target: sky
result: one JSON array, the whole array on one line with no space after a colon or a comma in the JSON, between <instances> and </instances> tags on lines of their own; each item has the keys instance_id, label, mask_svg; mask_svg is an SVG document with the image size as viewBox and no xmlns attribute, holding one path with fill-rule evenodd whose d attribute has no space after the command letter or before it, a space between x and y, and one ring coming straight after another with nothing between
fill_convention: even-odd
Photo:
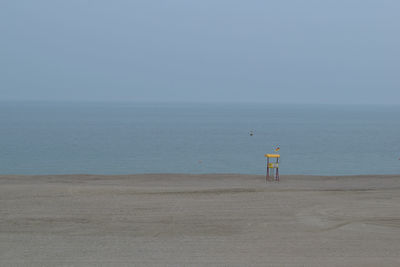
<instances>
[{"instance_id":1,"label":"sky","mask_svg":"<svg viewBox=\"0 0 400 267\"><path fill-rule=\"evenodd\" d=\"M111 0L0 0L0 100L35 101L117 101L148 102L243 102L345 104L400 104L400 0L279 0L274 1L260 0Z\"/></svg>"}]
</instances>

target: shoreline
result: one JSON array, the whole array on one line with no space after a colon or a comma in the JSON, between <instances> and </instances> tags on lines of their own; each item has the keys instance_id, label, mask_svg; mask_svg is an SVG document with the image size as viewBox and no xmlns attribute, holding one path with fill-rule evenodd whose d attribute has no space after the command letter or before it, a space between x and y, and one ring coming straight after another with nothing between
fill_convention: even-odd
<instances>
[{"instance_id":1,"label":"shoreline","mask_svg":"<svg viewBox=\"0 0 400 267\"><path fill-rule=\"evenodd\" d=\"M240 176L247 177L251 176L258 177L265 177L266 174L237 173L138 173L118 174L114 174L82 173L68 173L60 174L56 173L40 174L0 174L0 178L11 177L68 177L66 176L75 177L77 176L82 177L88 177L92 176L105 177L121 177L152 176L214 176L216 177L221 176ZM391 174L345 174L331 175L309 174L280 174L280 177L292 178L295 177L305 177L334 178L332 177L339 178L364 177L391 177L400 176L400 173L395 173Z\"/></svg>"}]
</instances>

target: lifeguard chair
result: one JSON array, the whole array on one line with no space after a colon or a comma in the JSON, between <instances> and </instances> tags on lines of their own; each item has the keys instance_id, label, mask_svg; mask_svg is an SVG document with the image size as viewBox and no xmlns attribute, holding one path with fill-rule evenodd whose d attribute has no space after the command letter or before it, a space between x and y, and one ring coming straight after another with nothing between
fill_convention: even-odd
<instances>
[{"instance_id":1,"label":"lifeguard chair","mask_svg":"<svg viewBox=\"0 0 400 267\"><path fill-rule=\"evenodd\" d=\"M280 155L278 154L265 154L266 160L266 182L271 181L272 179L272 177L275 181L279 181L279 161ZM271 162L269 161L273 161L273 159L276 159L276 162ZM274 175L274 171L275 169L275 173ZM271 173L271 177L270 175Z\"/></svg>"}]
</instances>

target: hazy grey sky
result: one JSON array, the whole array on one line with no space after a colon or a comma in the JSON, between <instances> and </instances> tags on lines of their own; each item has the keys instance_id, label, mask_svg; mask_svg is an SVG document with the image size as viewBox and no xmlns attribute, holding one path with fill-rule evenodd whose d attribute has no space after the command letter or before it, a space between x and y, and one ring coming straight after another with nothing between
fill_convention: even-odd
<instances>
[{"instance_id":1,"label":"hazy grey sky","mask_svg":"<svg viewBox=\"0 0 400 267\"><path fill-rule=\"evenodd\" d=\"M0 100L81 100L104 101L252 101L302 103L377 103L400 104L400 0L278 0L274 1L198 0L117 0L113 1L105 0L0 0Z\"/></svg>"}]
</instances>

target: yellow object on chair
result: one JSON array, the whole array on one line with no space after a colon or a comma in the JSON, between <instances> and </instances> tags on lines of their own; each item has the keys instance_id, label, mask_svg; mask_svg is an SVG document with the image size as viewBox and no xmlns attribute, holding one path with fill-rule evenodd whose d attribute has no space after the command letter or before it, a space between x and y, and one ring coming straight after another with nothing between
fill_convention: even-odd
<instances>
[{"instance_id":1,"label":"yellow object on chair","mask_svg":"<svg viewBox=\"0 0 400 267\"><path fill-rule=\"evenodd\" d=\"M265 154L265 157L270 158L280 158L280 155L278 154Z\"/></svg>"}]
</instances>

